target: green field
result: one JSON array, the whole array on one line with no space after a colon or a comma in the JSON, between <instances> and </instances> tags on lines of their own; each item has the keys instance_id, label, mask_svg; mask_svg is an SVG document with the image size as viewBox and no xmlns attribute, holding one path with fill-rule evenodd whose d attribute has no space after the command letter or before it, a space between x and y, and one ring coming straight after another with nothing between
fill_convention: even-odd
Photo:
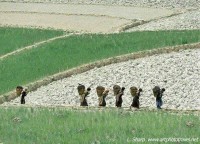
<instances>
[{"instance_id":1,"label":"green field","mask_svg":"<svg viewBox=\"0 0 200 144\"><path fill-rule=\"evenodd\" d=\"M37 42L45 40L58 36L63 35L64 32L62 31L45 30L39 29L18 28L1 27L0 28L0 56L13 51L20 48L27 46L28 46Z\"/></svg>"},{"instance_id":2,"label":"green field","mask_svg":"<svg viewBox=\"0 0 200 144\"><path fill-rule=\"evenodd\" d=\"M183 141L177 142L172 141L166 143L174 143L189 144L200 143L200 117L191 112L190 114L172 113L161 110L155 111L135 111L133 112L115 108L96 110L92 109L80 110L68 110L64 108L40 108L8 107L6 108L0 107L0 144L59 144L121 144L130 143L159 144L163 143L171 138L182 138ZM169 46L179 45L191 43L200 42L200 30L192 31L167 31L145 32L136 32L104 35L100 34L94 34L76 35L56 40L33 49L24 51L15 55L6 58L0 61L0 95L13 89L18 85L24 85L45 77L83 64L111 57L134 52ZM0 28L0 56L26 46L31 45L37 42L62 35L66 32L58 31L33 29L15 28Z\"/></svg>"},{"instance_id":3,"label":"green field","mask_svg":"<svg viewBox=\"0 0 200 144\"><path fill-rule=\"evenodd\" d=\"M133 52L140 51L168 46L178 45L192 43L200 41L200 30L196 30L192 31L167 31L145 32L138 32L128 33L114 34L104 35L100 34L76 35L61 39L56 40L52 42L45 44L34 49L22 52L11 57L6 58L0 61L0 74L1 72L0 79L0 94L5 93L13 89L18 85L23 85L62 71L87 63L92 62L106 58L112 57Z\"/></svg>"},{"instance_id":4,"label":"green field","mask_svg":"<svg viewBox=\"0 0 200 144\"><path fill-rule=\"evenodd\" d=\"M0 143L7 144L25 144L29 143L44 144L59 144L57 143L66 144L94 144L99 143L106 144L113 143L118 144L133 143L137 143L136 138L145 138L145 141L140 143L156 144L165 142L147 142L148 138L194 138L194 141L190 142L179 142L182 144L190 144L199 143L200 123L200 117L192 114L184 115L172 114L162 111L153 112L149 111L140 111L130 112L120 109L105 109L101 111L97 110L89 110L86 112L80 111L75 111L59 108L5 108L7 109L2 108L0 111L1 115L0 120Z\"/></svg>"}]
</instances>

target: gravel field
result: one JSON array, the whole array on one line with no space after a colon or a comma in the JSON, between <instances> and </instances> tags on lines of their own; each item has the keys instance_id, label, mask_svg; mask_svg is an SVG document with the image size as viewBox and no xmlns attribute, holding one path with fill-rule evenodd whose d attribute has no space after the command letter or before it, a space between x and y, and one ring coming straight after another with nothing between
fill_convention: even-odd
<instances>
[{"instance_id":1,"label":"gravel field","mask_svg":"<svg viewBox=\"0 0 200 144\"><path fill-rule=\"evenodd\" d=\"M98 17L119 18L129 20L133 20L137 19L142 20L151 20L157 18L168 16L173 14L177 10L171 10L160 8L147 8L124 6L117 6L87 5L58 4L47 3L49 4L43 3L12 3L3 2L0 6L0 12L4 12L33 13L57 14L74 15L96 16Z\"/></svg>"},{"instance_id":2,"label":"gravel field","mask_svg":"<svg viewBox=\"0 0 200 144\"><path fill-rule=\"evenodd\" d=\"M76 16L70 15L42 14L32 13L34 14L26 13L22 13L24 14L18 13L4 13L0 14L0 25L10 25L20 27L35 27L44 28L48 29L49 28L66 30L67 31L74 31L86 33L110 33L117 32L118 28L119 28L129 22L128 20L116 18L101 17L89 16L80 15Z\"/></svg>"},{"instance_id":3,"label":"gravel field","mask_svg":"<svg viewBox=\"0 0 200 144\"><path fill-rule=\"evenodd\" d=\"M143 92L140 99L141 107L155 108L155 99L153 96L151 89L156 85L166 88L163 98L164 102L163 108L177 109L184 110L188 109L191 110L200 110L200 101L199 97L200 89L200 49L195 50L187 50L176 53L165 54L148 57L129 61L111 65L100 68L96 68L87 72L80 74L67 78L54 82L46 86L41 87L37 91L29 93L26 99L28 105L66 105L79 106L79 98L76 87L77 87L78 83L84 84L87 86L91 86L92 90L90 95L87 99L90 106L98 106L98 98L95 91L96 86L101 85L106 87L111 90L107 98L107 106L115 106L115 98L113 94L112 89L113 85L116 84L126 87L125 93L123 97L123 107L127 107L131 105L132 98L128 89L132 86L136 86L142 88ZM18 98L9 103L5 103L2 105L18 105L20 100L19 98Z\"/></svg>"},{"instance_id":4,"label":"gravel field","mask_svg":"<svg viewBox=\"0 0 200 144\"><path fill-rule=\"evenodd\" d=\"M185 30L200 29L200 10L193 10L195 11L190 11L183 14L182 14L175 16L167 18L165 18L157 20L141 25L127 30L127 32L136 31L144 31L148 30L152 31L159 30Z\"/></svg>"},{"instance_id":5,"label":"gravel field","mask_svg":"<svg viewBox=\"0 0 200 144\"><path fill-rule=\"evenodd\" d=\"M188 9L192 9L199 8L200 6L200 0L0 0L0 2L22 2L29 3L27 2L44 3L54 3L71 4L83 4L106 5L121 5L125 6L148 7L165 8L173 9L175 8Z\"/></svg>"},{"instance_id":6,"label":"gravel field","mask_svg":"<svg viewBox=\"0 0 200 144\"><path fill-rule=\"evenodd\" d=\"M116 6L94 5L79 5L63 4L41 3L14 3L2 2L0 5L0 25L4 26L4 25L24 27L39 27L46 28L61 29L70 31L74 31L94 33L109 33L118 32L125 26L138 21L147 21L161 18L165 17L170 16L178 12L178 10L172 10L157 8L148 8L134 7Z\"/></svg>"},{"instance_id":7,"label":"gravel field","mask_svg":"<svg viewBox=\"0 0 200 144\"><path fill-rule=\"evenodd\" d=\"M105 0L64 0L58 0L60 1L52 0L39 0L41 1L34 0L30 1L16 0L8 1L10 0L0 0L0 25L4 26L4 25L24 27L37 27L59 29L67 30L72 31L76 31L90 33L107 33L120 32L124 29L128 32L134 31L149 30L172 30L176 29L180 30L187 29L200 29L200 0L185 0L181 1L177 0L171 0L167 1L163 0ZM144 21L147 23L134 27L134 23Z\"/></svg>"}]
</instances>

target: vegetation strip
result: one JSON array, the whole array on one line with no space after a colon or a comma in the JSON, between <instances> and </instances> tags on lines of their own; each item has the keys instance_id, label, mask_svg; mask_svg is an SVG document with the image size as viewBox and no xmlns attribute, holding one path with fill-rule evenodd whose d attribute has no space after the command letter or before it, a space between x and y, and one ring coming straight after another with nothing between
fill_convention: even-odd
<instances>
[{"instance_id":1,"label":"vegetation strip","mask_svg":"<svg viewBox=\"0 0 200 144\"><path fill-rule=\"evenodd\" d=\"M65 34L65 32L60 30L56 31L55 30L43 29L23 28L5 27L0 26L0 38L1 36L0 43L0 57L1 57L6 54L21 48L26 47L35 43L42 41L44 41L51 38L63 35Z\"/></svg>"},{"instance_id":2,"label":"vegetation strip","mask_svg":"<svg viewBox=\"0 0 200 144\"><path fill-rule=\"evenodd\" d=\"M51 76L57 73L61 72L89 63L109 58L131 53L159 48L168 46L172 46L192 43L199 42L200 40L199 30L187 31L155 31L135 32L131 33L109 34L91 34L79 35L71 36L66 38L58 39L50 43L47 43L30 50L22 52L12 56L5 58L7 59L0 60L0 74L1 72L0 79L1 79L0 84L0 95L8 92L14 89L17 85L21 85L25 86L31 82L37 81L46 77Z\"/></svg>"},{"instance_id":3,"label":"vegetation strip","mask_svg":"<svg viewBox=\"0 0 200 144\"><path fill-rule=\"evenodd\" d=\"M35 43L35 44L22 48L16 50L1 56L0 55L0 60L2 60L8 57L24 51L26 50L30 50L31 49L36 48L41 45L47 43L51 42L55 40L60 39L71 36L72 35L77 35L75 33L71 33L71 34L64 35L52 38L50 38L50 39Z\"/></svg>"},{"instance_id":4,"label":"vegetation strip","mask_svg":"<svg viewBox=\"0 0 200 144\"><path fill-rule=\"evenodd\" d=\"M128 143L138 143L138 139L144 140L143 143L154 144L157 142L148 140L157 139L161 140L164 138L192 138L196 140L189 143L198 143L199 133L200 133L199 124L199 116L192 114L180 115L162 111L151 112L151 111L128 112L120 109L116 109L97 111L78 111L55 108L42 108L38 109L30 108L21 108L14 108L0 109L1 116L0 119L1 123L0 124L0 142L5 143L41 143L39 144L47 143L84 143L82 144L91 143L119 143L123 144ZM163 141L159 143L165 143Z\"/></svg>"},{"instance_id":5,"label":"vegetation strip","mask_svg":"<svg viewBox=\"0 0 200 144\"><path fill-rule=\"evenodd\" d=\"M177 46L169 47L162 48L138 52L114 57L98 61L80 66L80 67L75 68L50 76L49 76L46 78L26 85L30 91L34 91L38 88L44 85L46 85L54 81L62 79L70 76L73 75L85 72L96 67L100 67L115 63L117 63L125 61L132 59L143 58L141 57L151 56L156 54L160 54L174 52L178 52L179 50L192 49L200 48L200 43L197 43L193 44L189 44ZM0 104L6 101L9 101L16 98L15 91L15 90L12 91L4 95L0 96Z\"/></svg>"}]
</instances>

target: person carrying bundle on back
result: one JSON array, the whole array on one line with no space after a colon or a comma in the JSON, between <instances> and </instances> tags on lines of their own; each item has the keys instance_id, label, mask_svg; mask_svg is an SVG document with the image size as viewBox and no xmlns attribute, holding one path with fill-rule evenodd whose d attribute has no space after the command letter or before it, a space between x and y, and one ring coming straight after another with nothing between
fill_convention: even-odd
<instances>
[{"instance_id":1,"label":"person carrying bundle on back","mask_svg":"<svg viewBox=\"0 0 200 144\"><path fill-rule=\"evenodd\" d=\"M79 84L77 88L80 98L80 106L88 106L88 104L86 98L89 94L91 89L91 88L88 87L87 90L86 90L84 85L80 84Z\"/></svg>"},{"instance_id":2,"label":"person carrying bundle on back","mask_svg":"<svg viewBox=\"0 0 200 144\"><path fill-rule=\"evenodd\" d=\"M156 86L152 89L154 97L156 97L156 105L158 109L161 109L161 107L163 104L162 98L163 94L163 93L165 90L165 88L160 89L160 87L158 86Z\"/></svg>"},{"instance_id":3,"label":"person carrying bundle on back","mask_svg":"<svg viewBox=\"0 0 200 144\"><path fill-rule=\"evenodd\" d=\"M105 99L109 92L109 90L106 90L105 87L101 86L97 86L96 90L98 97L99 102L99 106L106 106L106 102Z\"/></svg>"},{"instance_id":4,"label":"person carrying bundle on back","mask_svg":"<svg viewBox=\"0 0 200 144\"><path fill-rule=\"evenodd\" d=\"M16 92L17 96L20 96L21 98L20 102L22 103L20 104L25 104L25 97L27 94L27 88L23 88L22 86L17 86L16 88Z\"/></svg>"},{"instance_id":5,"label":"person carrying bundle on back","mask_svg":"<svg viewBox=\"0 0 200 144\"><path fill-rule=\"evenodd\" d=\"M122 88L118 85L114 85L113 88L114 96L116 97L116 101L115 106L120 107L122 106L122 101L123 103L122 96L124 95L124 91L125 89L123 86Z\"/></svg>"},{"instance_id":6,"label":"person carrying bundle on back","mask_svg":"<svg viewBox=\"0 0 200 144\"><path fill-rule=\"evenodd\" d=\"M138 108L139 109L140 102L139 104L140 91L141 93L142 91L141 87L138 91L138 88L134 86L133 86L131 87L130 88L130 92L133 98L133 100L131 106L132 107Z\"/></svg>"}]
</instances>

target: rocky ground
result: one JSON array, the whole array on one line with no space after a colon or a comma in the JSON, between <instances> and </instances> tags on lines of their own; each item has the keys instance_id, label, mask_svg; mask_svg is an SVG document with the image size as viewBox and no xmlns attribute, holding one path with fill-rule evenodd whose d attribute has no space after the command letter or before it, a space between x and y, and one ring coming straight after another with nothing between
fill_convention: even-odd
<instances>
[{"instance_id":1,"label":"rocky ground","mask_svg":"<svg viewBox=\"0 0 200 144\"><path fill-rule=\"evenodd\" d=\"M68 31L73 31L95 33L109 33L118 32L124 27L133 23L141 21L147 21L169 16L179 12L178 10L172 10L157 8L149 8L117 6L93 5L77 5L65 4L43 3L18 3L0 2L0 25L7 26L32 27L49 28L58 29L62 29Z\"/></svg>"},{"instance_id":2,"label":"rocky ground","mask_svg":"<svg viewBox=\"0 0 200 144\"><path fill-rule=\"evenodd\" d=\"M200 29L200 10L193 10L195 11L190 11L176 16L168 17L170 18L165 18L153 21L150 22L136 27L131 28L127 30L125 30L129 32L134 31L143 31L148 30L152 31L157 30L187 30L196 29Z\"/></svg>"},{"instance_id":3,"label":"rocky ground","mask_svg":"<svg viewBox=\"0 0 200 144\"><path fill-rule=\"evenodd\" d=\"M131 105L132 98L128 89L132 86L136 86L142 88L143 92L140 99L141 107L155 108L155 99L153 96L151 89L156 85L166 88L166 91L163 98L164 102L163 108L177 109L182 110L188 109L195 110L200 110L200 101L199 97L200 89L200 49L192 50L181 51L177 53L164 54L138 59L94 69L84 73L80 74L54 82L46 86L40 88L34 92L30 92L26 98L27 105L62 105L79 106L79 98L76 87L80 83L91 86L92 90L90 95L87 99L90 106L98 106L98 98L95 92L96 86L101 85L111 90L106 100L107 102L107 106L114 106L115 100L112 90L113 85L116 84L126 87L124 98L123 107L127 107ZM133 22L140 20L145 20L144 24L124 30L128 32L134 31L149 30L165 30L200 29L200 1L198 0L141 0L0 0L0 18L2 18L1 22L6 19L12 18L12 5L14 5L14 18L19 19L15 16L21 14L35 16L35 20L39 15L48 18L48 22L53 24L55 26L59 24L64 27L72 19L77 25L73 29L80 31L82 31L80 25L84 26L86 30L91 32L92 28L99 28L92 30L94 32L115 32L122 26L129 25ZM44 8L37 9L36 4L30 8L29 7L30 2L39 3L40 7L42 3L49 4ZM22 2L22 4L28 4L24 10L17 4L21 3L9 3L11 7L6 7L5 2ZM149 14L151 10L156 10L153 8L159 8L160 14L161 14L161 8L164 15L158 15L160 16ZM20 98L18 98L8 103L4 103L3 105L19 105ZM65 4L69 4L70 8L59 8L61 7L65 7ZM56 7L51 14L51 6L56 6ZM61 18L56 21L51 21L58 16ZM58 20L65 19L63 23ZM155 16L152 18L148 17L148 15ZM45 22L44 20L43 27L45 27ZM77 9L81 10L78 12L75 10ZM87 9L83 9L86 5ZM88 20L92 20L92 24ZM156 11L151 11L152 12L157 13ZM87 23L83 24L85 20ZM173 17L171 11L174 15ZM75 25L70 25L71 27ZM90 26L88 30L88 25Z\"/></svg>"},{"instance_id":4,"label":"rocky ground","mask_svg":"<svg viewBox=\"0 0 200 144\"><path fill-rule=\"evenodd\" d=\"M199 8L200 6L200 1L198 0L166 0L168 1L164 0L0 0L0 2L23 2L28 3L26 2L43 3L52 3L77 4L102 5L118 5L129 6L144 7L148 7L163 8L167 8L172 9L177 8L186 9L190 9Z\"/></svg>"},{"instance_id":5,"label":"rocky ground","mask_svg":"<svg viewBox=\"0 0 200 144\"><path fill-rule=\"evenodd\" d=\"M29 93L26 99L27 105L66 105L79 106L79 97L76 89L79 82L80 83L86 85L87 87L91 86L92 90L90 95L87 99L90 106L98 106L98 98L95 91L96 86L101 85L111 90L106 99L107 103L107 106L115 106L115 98L113 94L112 88L114 84L126 87L125 93L123 97L123 107L127 107L131 105L132 98L128 89L132 86L136 86L142 88L143 92L140 99L141 107L155 108L155 99L152 93L152 88L157 85L163 87L167 90L164 94L163 99L164 103L163 108L178 109L182 110L186 109L195 110L200 110L200 101L199 97L200 89L200 49L194 50L187 50L176 53L165 54L148 57L129 61L111 65L100 68L96 68L87 72L80 74L54 82L46 86L41 87L37 91ZM19 105L20 98L18 98L8 103L4 103L4 105Z\"/></svg>"},{"instance_id":6,"label":"rocky ground","mask_svg":"<svg viewBox=\"0 0 200 144\"><path fill-rule=\"evenodd\" d=\"M87 32L92 33L107 33L120 32L124 30L128 32L132 31L143 30L172 30L176 29L180 30L185 29L200 29L200 22L199 24L200 17L200 13L199 9L200 5L200 0L171 0L167 1L163 0L72 0L4 0L0 0L0 25L18 26L21 27L34 27L60 29L71 31ZM138 26L135 25L136 22L140 22L145 21L145 25L143 22Z\"/></svg>"}]
</instances>

